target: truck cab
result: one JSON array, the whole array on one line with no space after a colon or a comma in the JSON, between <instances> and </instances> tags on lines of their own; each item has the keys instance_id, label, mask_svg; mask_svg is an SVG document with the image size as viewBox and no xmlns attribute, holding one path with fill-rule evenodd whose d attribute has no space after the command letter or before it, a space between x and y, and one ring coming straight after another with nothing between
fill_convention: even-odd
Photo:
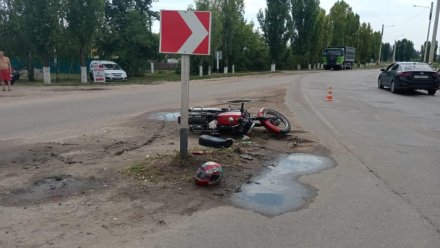
<instances>
[{"instance_id":1,"label":"truck cab","mask_svg":"<svg viewBox=\"0 0 440 248\"><path fill-rule=\"evenodd\" d=\"M354 64L355 54L355 49L351 47L346 46L344 47L331 47L324 49L323 54L323 61L324 69L328 70L331 69L352 69Z\"/></svg>"}]
</instances>

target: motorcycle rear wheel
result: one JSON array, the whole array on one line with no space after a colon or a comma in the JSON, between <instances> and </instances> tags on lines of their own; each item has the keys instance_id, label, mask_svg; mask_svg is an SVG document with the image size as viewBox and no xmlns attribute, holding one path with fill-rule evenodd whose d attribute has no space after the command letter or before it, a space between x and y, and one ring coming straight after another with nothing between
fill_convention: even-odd
<instances>
[{"instance_id":1,"label":"motorcycle rear wheel","mask_svg":"<svg viewBox=\"0 0 440 248\"><path fill-rule=\"evenodd\" d=\"M262 108L259 112L258 115L260 117L276 117L275 119L273 118L268 119L259 121L261 122L261 123L266 129L275 134L285 134L289 133L291 129L291 125L288 119L282 114L275 110Z\"/></svg>"}]
</instances>

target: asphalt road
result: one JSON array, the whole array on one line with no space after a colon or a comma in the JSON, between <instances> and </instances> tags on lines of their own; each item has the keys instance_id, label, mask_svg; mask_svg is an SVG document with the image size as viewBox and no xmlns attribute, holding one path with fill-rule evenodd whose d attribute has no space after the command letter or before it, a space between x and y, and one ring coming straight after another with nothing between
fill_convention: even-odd
<instances>
[{"instance_id":1,"label":"asphalt road","mask_svg":"<svg viewBox=\"0 0 440 248\"><path fill-rule=\"evenodd\" d=\"M395 95L386 90L378 90L376 82L379 70L358 71L327 71L315 73L283 74L269 76L191 82L191 104L195 105L232 94L236 95L278 87L287 88L286 102L302 128L311 132L321 144L329 149L338 166L300 179L318 189L318 195L307 208L270 218L250 211L232 207L221 207L195 213L183 222L164 232L133 241L128 247L309 247L440 247L440 94L430 97L423 92L410 94ZM56 91L49 97L0 104L0 141L4 145L9 140L21 140L25 142L52 141L95 131L109 122L116 122L144 112L179 108L180 90L178 83L168 83L163 85L147 86L129 86L115 90L56 95ZM334 102L324 101L328 86L333 86Z\"/></svg>"},{"instance_id":2,"label":"asphalt road","mask_svg":"<svg viewBox=\"0 0 440 248\"><path fill-rule=\"evenodd\" d=\"M440 226L440 93L433 97L429 96L426 91L409 92L396 95L391 93L389 89L381 90L377 88L377 71L367 71L361 72L352 71L325 73L303 78L298 84L289 88L292 96L289 100L289 105L298 116L300 120L307 124L307 128L316 133L326 147L335 152L341 146L396 195L412 206L439 232ZM322 100L322 89L332 85L335 101L330 104Z\"/></svg>"},{"instance_id":3,"label":"asphalt road","mask_svg":"<svg viewBox=\"0 0 440 248\"><path fill-rule=\"evenodd\" d=\"M407 247L440 247L440 96L428 96L425 92L397 95L377 88L377 77L379 70L362 71L336 71L286 76L284 80L288 91L286 102L303 128L315 134L321 143L329 149L337 164L335 168L309 176L305 176L300 179L319 189L318 197L305 209L271 218L229 206L196 213L179 226L156 237L155 247L198 247L202 244L212 247ZM333 87L334 102L324 101L329 86Z\"/></svg>"},{"instance_id":4,"label":"asphalt road","mask_svg":"<svg viewBox=\"0 0 440 248\"><path fill-rule=\"evenodd\" d=\"M73 88L56 88L38 89L35 96L19 98L22 90L18 87L13 93L17 96L15 101L0 98L0 140L21 140L29 143L41 141L54 141L93 132L103 127L110 122L123 121L130 117L138 115L146 112L162 110L180 110L180 102L181 94L180 83L174 82L148 86L125 86L108 88L90 88L90 90L81 90ZM199 106L205 102L212 104L217 98L232 95L239 96L241 91L245 95L253 91L260 91L266 88L277 87L285 84L285 76L268 77L264 76L257 78L253 77L235 78L229 78L217 80L199 81L191 81L190 90L190 106Z\"/></svg>"}]
</instances>

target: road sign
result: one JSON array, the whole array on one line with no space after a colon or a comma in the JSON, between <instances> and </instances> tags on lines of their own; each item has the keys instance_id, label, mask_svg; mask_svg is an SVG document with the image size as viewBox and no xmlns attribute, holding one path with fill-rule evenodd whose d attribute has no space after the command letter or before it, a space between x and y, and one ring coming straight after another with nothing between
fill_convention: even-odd
<instances>
[{"instance_id":1,"label":"road sign","mask_svg":"<svg viewBox=\"0 0 440 248\"><path fill-rule=\"evenodd\" d=\"M105 74L104 67L102 64L94 64L92 68L93 78L94 82L97 83L104 83L106 82L105 78Z\"/></svg>"},{"instance_id":2,"label":"road sign","mask_svg":"<svg viewBox=\"0 0 440 248\"><path fill-rule=\"evenodd\" d=\"M180 143L180 151L181 157L187 157L188 143L188 119L189 95L190 55L210 55L211 17L211 12L207 11L187 11L161 10L161 19L160 46L159 51L162 53L167 53L182 54L182 65L181 76L182 82L181 87L181 116Z\"/></svg>"},{"instance_id":3,"label":"road sign","mask_svg":"<svg viewBox=\"0 0 440 248\"><path fill-rule=\"evenodd\" d=\"M160 50L161 53L170 53L190 55L210 55L211 18L211 12L207 11L187 11L163 10L161 12Z\"/></svg>"}]
</instances>

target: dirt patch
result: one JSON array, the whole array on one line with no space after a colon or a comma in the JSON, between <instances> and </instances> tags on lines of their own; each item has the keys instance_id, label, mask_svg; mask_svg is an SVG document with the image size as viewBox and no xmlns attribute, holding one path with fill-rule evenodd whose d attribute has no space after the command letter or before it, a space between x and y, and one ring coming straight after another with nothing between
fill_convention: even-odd
<instances>
[{"instance_id":1,"label":"dirt patch","mask_svg":"<svg viewBox=\"0 0 440 248\"><path fill-rule=\"evenodd\" d=\"M179 161L179 126L175 120L164 118L155 118L155 113L145 113L115 126L111 126L99 133L85 135L60 143L23 144L8 142L7 146L0 143L0 207L4 210L1 214L4 221L0 225L0 247L49 247L54 244L58 247L88 247L96 243L97 237L122 242L137 235L151 234L172 225L174 220L203 209L230 204L229 198L231 194L240 190L240 186L268 166L281 153L290 153L294 152L323 154L327 151L318 145L307 131L298 128L294 117L283 104L285 91L275 90L262 94L255 93L218 99L210 107L226 107L225 102L234 99L255 99L245 103L246 110L254 114L262 107L272 108L286 115L294 126L290 135L280 136L273 135L263 128L258 128L253 131L249 140L234 137L234 145L226 149L212 149L198 146L198 134L189 133L190 160ZM214 161L222 164L224 168L224 177L219 185L207 187L196 186L193 177L198 167L205 161ZM160 111L174 113L175 109Z\"/></svg>"},{"instance_id":2,"label":"dirt patch","mask_svg":"<svg viewBox=\"0 0 440 248\"><path fill-rule=\"evenodd\" d=\"M105 182L97 180L93 177L85 178L76 178L69 175L59 175L55 176L51 176L35 181L27 188L14 189L14 190L5 194L0 194L0 201L2 206L24 206L32 204L37 204L52 201L56 201L65 198L80 194L86 194L102 188L107 187Z\"/></svg>"}]
</instances>

